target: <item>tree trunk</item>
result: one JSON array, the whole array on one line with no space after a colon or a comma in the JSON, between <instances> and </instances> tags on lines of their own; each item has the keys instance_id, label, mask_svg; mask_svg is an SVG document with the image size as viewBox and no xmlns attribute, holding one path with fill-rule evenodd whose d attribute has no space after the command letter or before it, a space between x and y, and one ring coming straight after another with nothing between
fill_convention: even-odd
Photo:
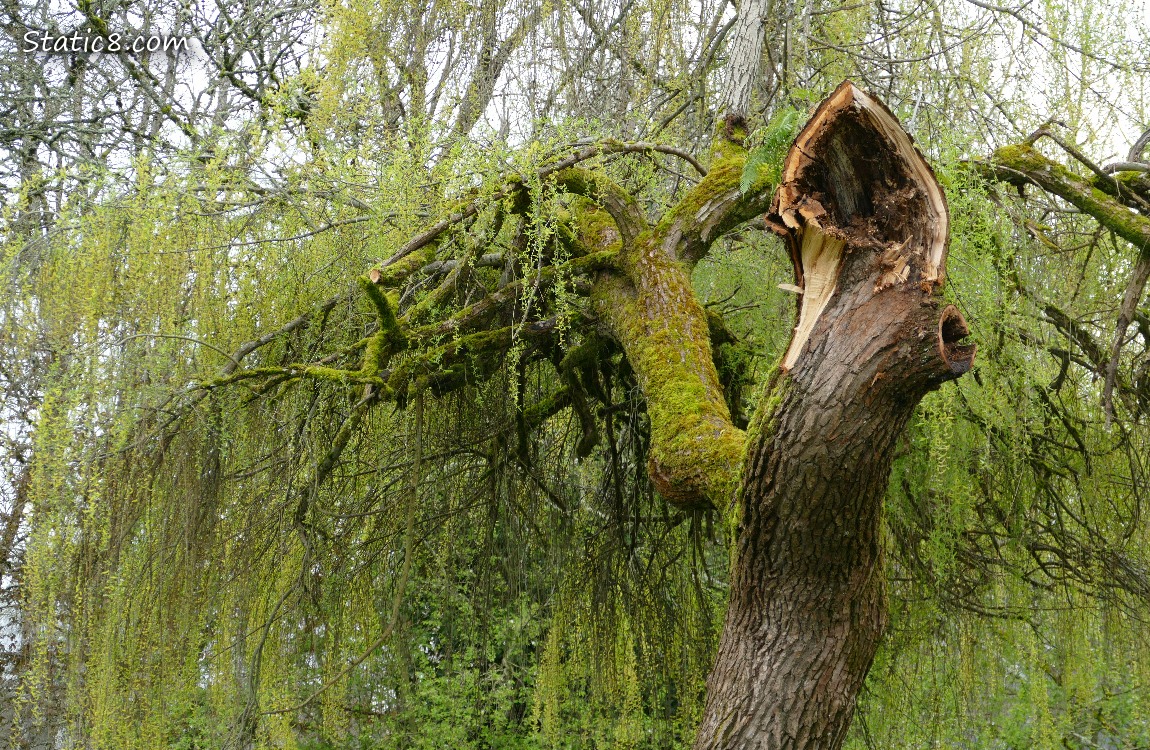
<instances>
[{"instance_id":1,"label":"tree trunk","mask_svg":"<svg viewBox=\"0 0 1150 750\"><path fill-rule=\"evenodd\" d=\"M746 119L749 114L754 84L759 78L764 42L764 28L769 12L770 0L743 0L728 45L728 57L723 84L720 110L725 116Z\"/></svg>"},{"instance_id":2,"label":"tree trunk","mask_svg":"<svg viewBox=\"0 0 1150 750\"><path fill-rule=\"evenodd\" d=\"M968 333L962 315L951 305L940 311L935 295L943 280L948 226L945 198L931 171L893 115L883 105L845 82L819 108L790 150L768 220L785 239L795 263L796 285L803 290L794 339L748 437L729 607L695 750L770 748L840 748L858 695L887 621L880 524L882 505L896 440L921 398L930 390L968 370L975 348L956 343Z\"/></svg>"}]
</instances>

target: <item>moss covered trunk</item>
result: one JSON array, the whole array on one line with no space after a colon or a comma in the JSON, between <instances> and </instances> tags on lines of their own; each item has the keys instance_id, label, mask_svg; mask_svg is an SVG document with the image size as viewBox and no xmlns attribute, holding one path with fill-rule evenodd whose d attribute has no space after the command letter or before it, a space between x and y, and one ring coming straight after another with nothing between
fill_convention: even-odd
<instances>
[{"instance_id":1,"label":"moss covered trunk","mask_svg":"<svg viewBox=\"0 0 1150 750\"><path fill-rule=\"evenodd\" d=\"M946 246L947 215L944 198L927 165L884 106L846 83L827 100L799 136L788 157L770 219L781 228L795 261L796 282L805 292L794 342L750 433L729 607L695 750L770 748L839 748L887 619L880 531L882 503L896 440L923 394L969 369L975 350L955 343L967 333L965 323L955 307L941 309L934 296L942 280Z\"/></svg>"},{"instance_id":2,"label":"moss covered trunk","mask_svg":"<svg viewBox=\"0 0 1150 750\"><path fill-rule=\"evenodd\" d=\"M694 295L688 269L661 254L649 233L637 241L631 261L634 272L600 286L600 310L627 353L647 400L651 427L651 444L648 454L648 473L662 497L682 507L729 507L734 498L746 435L733 425L712 355L706 312Z\"/></svg>"}]
</instances>

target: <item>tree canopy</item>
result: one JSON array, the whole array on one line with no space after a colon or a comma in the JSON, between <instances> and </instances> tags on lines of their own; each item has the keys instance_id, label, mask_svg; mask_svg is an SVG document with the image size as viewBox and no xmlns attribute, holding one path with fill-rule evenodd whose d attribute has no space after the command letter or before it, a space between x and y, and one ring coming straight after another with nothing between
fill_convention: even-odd
<instances>
[{"instance_id":1,"label":"tree canopy","mask_svg":"<svg viewBox=\"0 0 1150 750\"><path fill-rule=\"evenodd\" d=\"M1150 19L1137 4L1054 0L1003 7L975 0L847 2L394 2L20 3L3 8L0 138L3 202L0 405L0 741L14 747L171 748L669 748L693 744L730 592L745 433L761 430L797 317L795 266L766 219L795 133L844 78L881 98L912 135L945 191L951 225L945 301L961 308L979 355L972 373L926 396L895 445L880 531L891 621L856 708L846 747L1145 747L1150 741L1150 528L1142 511L1150 480L1150 134ZM26 50L25 33L170 34L194 40L186 53L54 54ZM630 252L640 237L679 248L673 260ZM684 361L703 374L699 388L680 377Z\"/></svg>"}]
</instances>

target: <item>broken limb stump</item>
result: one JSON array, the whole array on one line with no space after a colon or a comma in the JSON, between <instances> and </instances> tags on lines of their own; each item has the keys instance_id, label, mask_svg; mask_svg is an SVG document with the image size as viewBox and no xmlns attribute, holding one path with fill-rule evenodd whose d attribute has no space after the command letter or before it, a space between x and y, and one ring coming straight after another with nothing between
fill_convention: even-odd
<instances>
[{"instance_id":1,"label":"broken limb stump","mask_svg":"<svg viewBox=\"0 0 1150 750\"><path fill-rule=\"evenodd\" d=\"M945 198L930 168L891 112L880 102L846 81L818 108L788 154L767 222L784 236L802 294L793 341L748 433L729 606L695 750L830 749L841 745L888 616L880 538L881 511L896 439L924 394L970 369L976 348L959 343L969 330L958 308L941 305L936 295L944 279L949 224Z\"/></svg>"}]
</instances>

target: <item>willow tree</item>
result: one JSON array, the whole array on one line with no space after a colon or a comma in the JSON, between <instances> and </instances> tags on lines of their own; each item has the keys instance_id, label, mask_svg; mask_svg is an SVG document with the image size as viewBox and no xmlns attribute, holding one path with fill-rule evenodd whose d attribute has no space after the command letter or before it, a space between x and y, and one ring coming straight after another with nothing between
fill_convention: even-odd
<instances>
[{"instance_id":1,"label":"willow tree","mask_svg":"<svg viewBox=\"0 0 1150 750\"><path fill-rule=\"evenodd\" d=\"M189 148L129 149L131 170L63 173L54 230L24 220L5 249L4 419L29 426L10 439L16 503L0 538L23 597L13 719L66 742L104 747L230 747L352 744L359 731L384 744L495 747L523 743L645 746L737 747L840 746L887 620L886 581L936 605L1025 621L1034 604L1145 596L1138 516L1141 377L1122 332L1114 361L1079 319L1047 313L1073 344L1049 343L1052 385L1026 390L1045 370L1043 317L1023 341L1011 285L1026 287L1010 258L1027 244L967 169L946 167L954 216L930 168L873 88L944 156L936 135L962 120L954 152L1017 139L1016 106L991 90L984 73L997 22L1045 33L1030 11L972 16L917 5L871 19L865 6L786 8L748 0L731 19L724 3L652 3L637 24L633 3L603 9L524 2L437 4L347 2L329 10L329 45L311 53L241 55L236 37L203 34L219 116L196 119L197 104L149 111L147 125ZM1084 181L1016 148L982 171L1113 209L1092 190L1130 202L1137 175ZM960 300L980 313L991 367L946 389L914 420L918 400L972 365L962 313L941 301L950 220L974 277ZM1117 442L1090 420L1088 376L1112 370ZM268 46L301 38L296 22L264 30L281 12L256 2L246 9ZM757 286L704 294L709 272L734 257ZM1098 278L1128 278L1123 244ZM1034 638L1026 669L1052 675ZM43 214L33 189L15 212ZM1125 231L1117 209L1099 216ZM883 528L883 496L896 516ZM1002 595L1004 576L1025 581ZM1032 490L1050 506L1025 506Z\"/></svg>"},{"instance_id":2,"label":"willow tree","mask_svg":"<svg viewBox=\"0 0 1150 750\"><path fill-rule=\"evenodd\" d=\"M839 747L887 618L879 537L881 506L896 439L922 395L968 370L975 350L957 343L968 334L961 312L938 304L936 292L944 279L948 222L945 198L930 169L888 109L847 81L819 107L788 152L777 186L767 170L746 180L745 123L737 110L728 113L707 175L683 199L651 222L628 192L606 175L577 165L606 151L651 150L647 144L598 144L577 151L538 172L535 178L556 188L565 218L556 231L565 260L528 272L439 320L425 318L478 263L504 264L479 240L470 255L447 265L434 259L434 246L446 231L495 203L494 233L508 214L528 215L536 200L515 180L484 201L472 203L413 239L360 281L378 316L378 330L351 348L363 355L354 369L321 362L245 368L238 365L259 343L237 350L223 374L201 386L209 390L248 380L280 384L304 377L361 385L363 393L317 470L323 480L365 412L380 401L422 402L424 389L441 394L468 383L514 348L520 363L553 355L558 321L545 306L519 310L527 291L565 281L586 288L589 321L602 331L555 363L567 385L543 404L524 404L521 430L535 430L569 404L584 420L583 453L593 447L595 428L587 407L604 347L619 347L642 392L651 426L646 471L664 499L684 509L719 508L736 528L731 600L696 747ZM794 337L771 385L764 391L748 434L736 427L719 377L708 316L691 287L690 272L718 237L769 209L771 222L790 248L800 302ZM403 313L398 289L431 272L444 277L434 291Z\"/></svg>"},{"instance_id":3,"label":"willow tree","mask_svg":"<svg viewBox=\"0 0 1150 750\"><path fill-rule=\"evenodd\" d=\"M520 441L570 406L583 425L577 453L586 456L599 438L589 405L602 396L612 351L640 391L651 426L646 459L648 479L666 501L690 513L719 510L733 530L734 564L726 622L695 747L839 747L887 619L879 531L881 506L896 439L923 394L969 369L975 351L958 343L968 332L960 312L937 301L945 270L948 222L945 198L926 162L886 106L846 81L814 112L780 166L773 161L793 136L793 114L777 123L752 161L747 160L744 101L729 104L707 169L684 152L645 143L605 142L584 146L549 162L528 179L514 178L415 236L359 281L377 319L360 340L310 361L244 364L251 355L312 321L308 314L229 353L223 370L193 387L176 417L214 392L247 385L258 396L309 382L325 382L359 393L295 501L294 518L310 551L308 524L316 487L327 482L359 425L379 405L390 402L415 410L417 442L428 401L487 378L510 356L518 371L548 361L563 386L536 404L517 396ZM759 402L747 433L736 426L720 372L725 325L702 305L692 288L691 271L722 235L764 214L791 253L798 304L794 338ZM586 167L587 161L614 153L661 152L682 158L704 176L684 196L653 219L605 170ZM505 224L514 224L510 243L541 243L532 268L500 243ZM564 285L588 302L563 311L538 294ZM412 505L408 507L405 553L395 607L399 606L411 565ZM386 641L396 620L393 607L390 627L334 679L339 679ZM437 259L436 248L451 235L466 251L452 260ZM479 274L483 268L503 269L494 285ZM330 680L298 706L303 708L329 688ZM424 458L418 446L412 460L417 476ZM338 297L321 305L320 316L339 304ZM562 346L564 327L578 343Z\"/></svg>"},{"instance_id":4,"label":"willow tree","mask_svg":"<svg viewBox=\"0 0 1150 750\"><path fill-rule=\"evenodd\" d=\"M514 178L491 196L462 205L452 215L416 236L359 281L377 316L375 331L346 349L312 362L244 367L246 356L305 322L304 317L233 352L221 374L197 386L201 394L247 382L263 392L302 380L331 381L362 390L311 481L325 482L360 421L380 402L412 403L421 415L427 391L437 397L482 379L512 352L519 366L550 359L564 386L542 403L520 403L520 433L539 430L568 405L583 421L579 452L587 454L598 438L590 410L607 352L618 349L642 394L650 422L647 473L663 499L690 512L718 508L735 530L731 598L696 747L840 747L887 617L879 529L881 508L896 439L922 396L970 368L975 349L958 343L968 332L961 313L937 300L945 272L948 220L945 198L926 162L886 107L846 81L819 107L791 146L780 172L747 163L745 120L735 107L724 119L711 163L701 182L653 221L630 193L605 173L579 165L604 153L659 151L653 144L601 143L579 149L536 172L537 192ZM690 272L719 237L764 213L790 249L799 303L794 337L746 432L735 426L716 362L724 326L710 318L691 286ZM510 216L526 227L541 205L558 220L553 240L535 269L511 269L508 254L487 252ZM579 316L582 343L559 355L560 320L548 304L529 305L530 293L563 283L583 291L590 304ZM478 300L443 314L443 305L481 266L505 267L505 283L481 291ZM436 259L435 249L447 232L489 212L467 255L449 262ZM402 299L428 280L440 280L425 296L405 309ZM309 511L306 493L295 510L300 522ZM787 130L784 121L772 135L777 149Z\"/></svg>"}]
</instances>

